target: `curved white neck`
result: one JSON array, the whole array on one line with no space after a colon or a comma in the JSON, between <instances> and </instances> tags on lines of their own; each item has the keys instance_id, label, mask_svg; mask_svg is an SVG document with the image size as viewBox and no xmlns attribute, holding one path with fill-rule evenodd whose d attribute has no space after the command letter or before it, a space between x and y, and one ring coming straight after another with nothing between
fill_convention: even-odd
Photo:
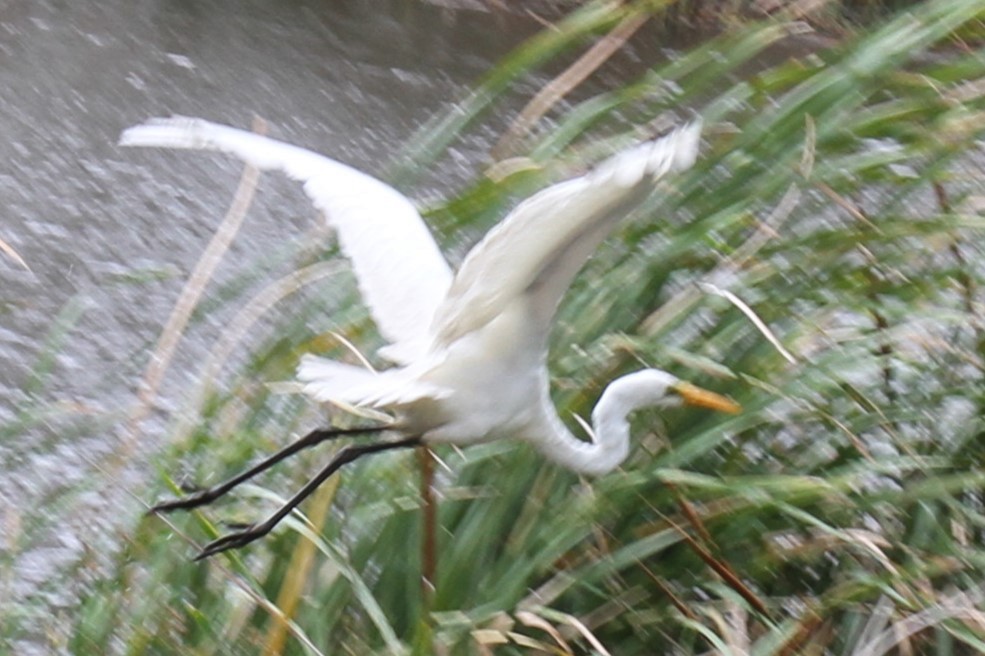
<instances>
[{"instance_id":1,"label":"curved white neck","mask_svg":"<svg viewBox=\"0 0 985 656\"><path fill-rule=\"evenodd\" d=\"M590 442L581 440L571 433L555 413L550 413L546 418L545 434L539 435L534 444L547 458L560 465L580 473L591 475L600 475L610 472L625 460L629 452L629 425L628 416L634 411L643 407L667 404L667 388L678 379L660 370L648 369L621 377L611 382L604 391L592 414L594 441Z\"/></svg>"}]
</instances>

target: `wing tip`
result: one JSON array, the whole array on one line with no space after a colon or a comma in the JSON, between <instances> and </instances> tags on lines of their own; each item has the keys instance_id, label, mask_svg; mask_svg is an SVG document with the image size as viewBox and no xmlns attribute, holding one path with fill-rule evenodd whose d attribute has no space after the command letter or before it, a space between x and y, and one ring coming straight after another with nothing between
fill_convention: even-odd
<instances>
[{"instance_id":1,"label":"wing tip","mask_svg":"<svg viewBox=\"0 0 985 656\"><path fill-rule=\"evenodd\" d=\"M673 157L671 168L676 171L683 171L693 166L696 161L700 145L700 139L703 128L703 119L698 115L693 120L676 130L665 138L669 140Z\"/></svg>"},{"instance_id":2,"label":"wing tip","mask_svg":"<svg viewBox=\"0 0 985 656\"><path fill-rule=\"evenodd\" d=\"M212 124L202 119L178 115L168 117L154 117L124 130L118 140L118 145L125 147L200 147L206 143L203 133Z\"/></svg>"},{"instance_id":3,"label":"wing tip","mask_svg":"<svg viewBox=\"0 0 985 656\"><path fill-rule=\"evenodd\" d=\"M672 172L684 171L693 166L697 158L702 130L702 120L698 117L686 124L658 138L641 143L615 155L597 169L600 175L613 177L619 185L629 187L639 183L647 176L655 179Z\"/></svg>"},{"instance_id":4,"label":"wing tip","mask_svg":"<svg viewBox=\"0 0 985 656\"><path fill-rule=\"evenodd\" d=\"M659 177L670 172L677 172L686 170L693 166L696 161L700 145L700 139L703 127L703 121L699 116L695 119L665 135L648 143L650 151L646 166L646 174Z\"/></svg>"}]
</instances>

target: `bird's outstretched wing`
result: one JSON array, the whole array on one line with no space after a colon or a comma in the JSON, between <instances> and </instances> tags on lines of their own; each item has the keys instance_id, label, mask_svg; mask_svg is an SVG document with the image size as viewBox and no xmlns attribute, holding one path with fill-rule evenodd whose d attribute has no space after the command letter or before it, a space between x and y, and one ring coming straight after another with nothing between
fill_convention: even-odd
<instances>
[{"instance_id":1,"label":"bird's outstretched wing","mask_svg":"<svg viewBox=\"0 0 985 656\"><path fill-rule=\"evenodd\" d=\"M440 342L447 343L481 327L502 312L506 305L527 294L531 312L531 330L548 330L558 302L577 272L618 221L650 192L655 181L669 172L689 168L696 159L702 125L696 121L658 140L644 143L614 156L586 175L551 186L524 201L469 252L436 314L433 329Z\"/></svg>"},{"instance_id":2,"label":"bird's outstretched wing","mask_svg":"<svg viewBox=\"0 0 985 656\"><path fill-rule=\"evenodd\" d=\"M383 337L389 341L388 356L399 361L410 361L424 353L429 345L429 329L436 310L444 298L451 281L451 271L415 207L405 196L383 182L345 165L307 150L255 134L193 118L176 117L165 119L154 119L124 131L120 139L120 145L212 150L233 154L261 170L278 169L303 183L305 192L335 230L342 250L351 261L362 295Z\"/></svg>"}]
</instances>

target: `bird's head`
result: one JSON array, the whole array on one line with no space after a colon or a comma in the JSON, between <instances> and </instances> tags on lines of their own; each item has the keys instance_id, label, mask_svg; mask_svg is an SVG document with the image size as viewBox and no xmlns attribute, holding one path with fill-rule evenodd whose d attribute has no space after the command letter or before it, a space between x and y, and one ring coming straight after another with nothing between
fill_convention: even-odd
<instances>
[{"instance_id":1,"label":"bird's head","mask_svg":"<svg viewBox=\"0 0 985 656\"><path fill-rule=\"evenodd\" d=\"M728 413L737 413L742 409L739 404L726 397L693 384L664 371L656 369L645 369L622 377L612 383L612 392L621 399L624 404L632 408L653 407L675 407L685 405L701 407Z\"/></svg>"}]
</instances>

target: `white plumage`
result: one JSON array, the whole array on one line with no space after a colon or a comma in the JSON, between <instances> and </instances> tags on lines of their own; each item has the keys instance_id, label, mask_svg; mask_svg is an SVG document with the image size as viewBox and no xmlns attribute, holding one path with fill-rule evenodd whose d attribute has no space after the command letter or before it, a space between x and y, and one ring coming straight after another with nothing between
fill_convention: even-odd
<instances>
[{"instance_id":1,"label":"white plumage","mask_svg":"<svg viewBox=\"0 0 985 656\"><path fill-rule=\"evenodd\" d=\"M175 117L166 119L154 119L124 132L119 143L126 146L148 146L219 151L235 155L261 170L280 170L304 184L305 192L335 230L341 247L352 263L362 295L381 333L391 344L393 353L408 361L422 354L428 335L428 327L437 307L444 299L452 278L450 270L413 204L398 191L374 178L343 164L304 149L248 132L192 118Z\"/></svg>"},{"instance_id":2,"label":"white plumage","mask_svg":"<svg viewBox=\"0 0 985 656\"><path fill-rule=\"evenodd\" d=\"M559 301L579 269L616 224L652 192L660 177L692 166L697 154L701 125L697 122L613 156L585 175L548 187L521 203L470 251L454 278L413 204L393 188L363 173L312 152L251 133L192 118L156 119L123 132L120 144L214 150L231 153L261 169L279 169L304 183L304 190L336 231L342 250L352 263L361 293L388 346L386 356L400 365L378 373L311 355L303 357L298 372L306 393L319 402L335 401L384 409L396 418L389 428L410 437L393 445L444 442L463 445L501 438L525 439L556 463L586 474L604 474L620 464L629 451L628 414L639 407L687 402L733 412L737 405L652 368L617 379L607 387L593 413L594 441L585 441L573 436L559 419L550 399L546 357L548 333ZM249 535L231 535L206 548L204 556L258 538L256 529ZM228 485L192 500L161 504L159 510L200 505L232 488ZM265 524L265 531L278 519L277 515ZM364 452L387 448L378 444Z\"/></svg>"}]
</instances>

